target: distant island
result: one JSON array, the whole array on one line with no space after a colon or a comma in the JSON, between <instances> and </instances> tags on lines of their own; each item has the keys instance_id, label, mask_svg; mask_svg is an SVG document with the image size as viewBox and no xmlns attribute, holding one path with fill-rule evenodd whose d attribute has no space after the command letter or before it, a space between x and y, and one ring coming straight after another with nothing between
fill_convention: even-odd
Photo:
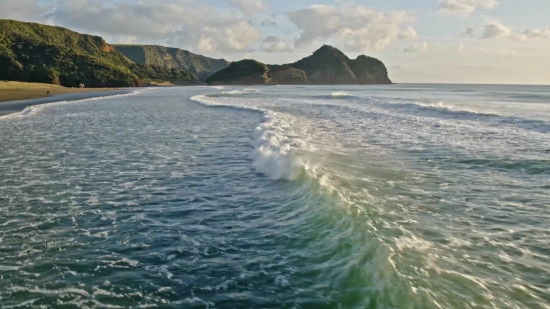
<instances>
[{"instance_id":1,"label":"distant island","mask_svg":"<svg viewBox=\"0 0 550 309\"><path fill-rule=\"evenodd\" d=\"M214 59L179 49L153 45L110 45L102 37L82 34L60 27L9 20L0 20L0 80L43 83L74 87L83 84L87 87L128 87L207 84L212 85L237 85L314 84L322 85L339 84L391 84L386 67L380 60L362 55L353 61L336 48L325 45L308 57L291 64L281 65L267 65L254 60L244 60L231 63L224 59Z\"/></svg>"}]
</instances>

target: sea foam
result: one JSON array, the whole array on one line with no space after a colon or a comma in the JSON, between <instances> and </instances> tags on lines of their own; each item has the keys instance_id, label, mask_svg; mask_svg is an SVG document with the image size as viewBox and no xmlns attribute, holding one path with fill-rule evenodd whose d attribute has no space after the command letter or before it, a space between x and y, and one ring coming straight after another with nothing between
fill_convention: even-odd
<instances>
[{"instance_id":1,"label":"sea foam","mask_svg":"<svg viewBox=\"0 0 550 309\"><path fill-rule=\"evenodd\" d=\"M264 110L259 108L234 104L230 101L219 101L214 98L207 95L199 95L191 98L192 101L209 106L224 107L248 110L262 112L264 116L264 121L254 130L252 145L254 149L248 158L252 160L252 166L257 173L261 173L274 180L292 180L297 178L307 166L302 158L298 155L300 148L304 143L300 139L293 137L292 128L283 114Z\"/></svg>"}]
</instances>

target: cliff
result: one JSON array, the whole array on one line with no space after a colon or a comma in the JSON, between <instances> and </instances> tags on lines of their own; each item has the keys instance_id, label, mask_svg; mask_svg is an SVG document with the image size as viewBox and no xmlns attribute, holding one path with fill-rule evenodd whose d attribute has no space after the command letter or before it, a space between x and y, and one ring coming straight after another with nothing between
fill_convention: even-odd
<instances>
[{"instance_id":1,"label":"cliff","mask_svg":"<svg viewBox=\"0 0 550 309\"><path fill-rule=\"evenodd\" d=\"M154 68L134 63L118 52L101 37L77 33L64 28L9 20L0 20L0 75L0 80L49 83L72 87L77 87L81 82L88 87L140 87L143 80L168 80L172 79L176 82L194 83L198 81L197 77L190 73L180 70L165 70L161 68Z\"/></svg>"},{"instance_id":2,"label":"cliff","mask_svg":"<svg viewBox=\"0 0 550 309\"><path fill-rule=\"evenodd\" d=\"M233 62L226 68L215 73L206 79L206 82L210 85L266 85L273 84L268 66L255 60L242 60L237 62Z\"/></svg>"},{"instance_id":3,"label":"cliff","mask_svg":"<svg viewBox=\"0 0 550 309\"><path fill-rule=\"evenodd\" d=\"M204 80L214 73L228 67L230 62L223 59L215 59L192 53L188 51L180 49L153 45L113 45L114 48L132 61L139 64L150 65L171 68L178 68L192 73Z\"/></svg>"},{"instance_id":4,"label":"cliff","mask_svg":"<svg viewBox=\"0 0 550 309\"><path fill-rule=\"evenodd\" d=\"M380 60L362 55L354 60L349 59L346 55L339 50L331 46L325 45L316 51L310 56L288 65L303 71L307 74L308 81L313 84L390 84L392 83L388 76L388 72L385 66Z\"/></svg>"},{"instance_id":5,"label":"cliff","mask_svg":"<svg viewBox=\"0 0 550 309\"><path fill-rule=\"evenodd\" d=\"M310 56L291 64L283 65L267 65L251 60L245 60L233 63L227 68L216 73L206 80L208 84L215 85L265 84L278 84L282 85L305 84L327 85L338 84L364 85L371 84L391 84L385 65L378 59L362 55L352 60L339 50L333 47L326 45L316 51Z\"/></svg>"},{"instance_id":6,"label":"cliff","mask_svg":"<svg viewBox=\"0 0 550 309\"><path fill-rule=\"evenodd\" d=\"M270 72L271 77L274 84L283 85L291 85L306 84L310 84L304 71L297 69L287 65L268 65Z\"/></svg>"}]
</instances>

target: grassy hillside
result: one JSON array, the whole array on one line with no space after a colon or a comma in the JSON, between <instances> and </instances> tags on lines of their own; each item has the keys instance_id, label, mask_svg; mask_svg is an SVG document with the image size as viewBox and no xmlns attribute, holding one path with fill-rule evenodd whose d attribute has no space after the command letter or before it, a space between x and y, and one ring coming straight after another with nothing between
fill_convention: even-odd
<instances>
[{"instance_id":1,"label":"grassy hillside","mask_svg":"<svg viewBox=\"0 0 550 309\"><path fill-rule=\"evenodd\" d=\"M65 86L77 87L80 83L84 83L87 87L134 87L141 86L143 79L160 79L183 78L177 82L193 82L197 80L195 76L186 72L160 69L154 70L148 67L135 64L120 53L100 37L76 33L64 28L7 20L0 20L0 76L0 80L8 80L57 84Z\"/></svg>"},{"instance_id":2,"label":"grassy hillside","mask_svg":"<svg viewBox=\"0 0 550 309\"><path fill-rule=\"evenodd\" d=\"M274 84L283 85L300 85L309 84L306 73L303 71L292 67L287 65L268 65L270 72L271 77Z\"/></svg>"},{"instance_id":3,"label":"grassy hillside","mask_svg":"<svg viewBox=\"0 0 550 309\"><path fill-rule=\"evenodd\" d=\"M230 63L223 59L215 59L192 53L181 49L152 45L113 45L113 47L135 63L159 66L171 68L178 68L192 73L204 80L214 73L227 67Z\"/></svg>"},{"instance_id":4,"label":"grassy hillside","mask_svg":"<svg viewBox=\"0 0 550 309\"><path fill-rule=\"evenodd\" d=\"M309 82L316 84L391 84L385 65L377 59L365 56L359 56L356 60L352 60L339 50L326 44L310 56L288 65L306 72Z\"/></svg>"}]
</instances>

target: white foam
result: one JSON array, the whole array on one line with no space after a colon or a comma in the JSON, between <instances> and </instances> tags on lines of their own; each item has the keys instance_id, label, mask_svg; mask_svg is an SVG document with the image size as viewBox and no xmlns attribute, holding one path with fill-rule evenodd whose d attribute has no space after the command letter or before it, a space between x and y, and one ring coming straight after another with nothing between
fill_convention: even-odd
<instances>
[{"instance_id":1,"label":"white foam","mask_svg":"<svg viewBox=\"0 0 550 309\"><path fill-rule=\"evenodd\" d=\"M222 94L227 95L238 95L254 93L257 93L261 92L256 89L250 88L246 88L248 89L240 90L236 90L226 91L222 92Z\"/></svg>"},{"instance_id":2,"label":"white foam","mask_svg":"<svg viewBox=\"0 0 550 309\"><path fill-rule=\"evenodd\" d=\"M331 96L336 97L344 97L351 96L348 93L340 91L336 92L333 92L332 91Z\"/></svg>"},{"instance_id":3,"label":"white foam","mask_svg":"<svg viewBox=\"0 0 550 309\"><path fill-rule=\"evenodd\" d=\"M277 113L271 112L265 113L265 122L255 129L253 143L254 149L249 158L253 160L252 165L256 172L261 173L275 180L292 180L298 177L303 167L296 155L300 143L288 137L284 129L289 127L287 123L279 117L277 117Z\"/></svg>"},{"instance_id":4,"label":"white foam","mask_svg":"<svg viewBox=\"0 0 550 309\"><path fill-rule=\"evenodd\" d=\"M308 169L308 165L304 159L299 156L299 151L304 142L296 137L292 132L292 128L283 114L264 110L254 107L230 104L230 103L217 101L213 98L206 95L199 95L191 98L192 101L209 106L222 106L240 109L259 111L264 113L264 122L255 129L252 144L254 148L249 157L252 161L252 166L257 173L261 173L274 180L292 180L297 178L304 170Z\"/></svg>"},{"instance_id":5,"label":"white foam","mask_svg":"<svg viewBox=\"0 0 550 309\"><path fill-rule=\"evenodd\" d=\"M232 90L230 91L226 91L222 92L222 94L227 95L235 95L246 94L249 92L236 90Z\"/></svg>"}]
</instances>

